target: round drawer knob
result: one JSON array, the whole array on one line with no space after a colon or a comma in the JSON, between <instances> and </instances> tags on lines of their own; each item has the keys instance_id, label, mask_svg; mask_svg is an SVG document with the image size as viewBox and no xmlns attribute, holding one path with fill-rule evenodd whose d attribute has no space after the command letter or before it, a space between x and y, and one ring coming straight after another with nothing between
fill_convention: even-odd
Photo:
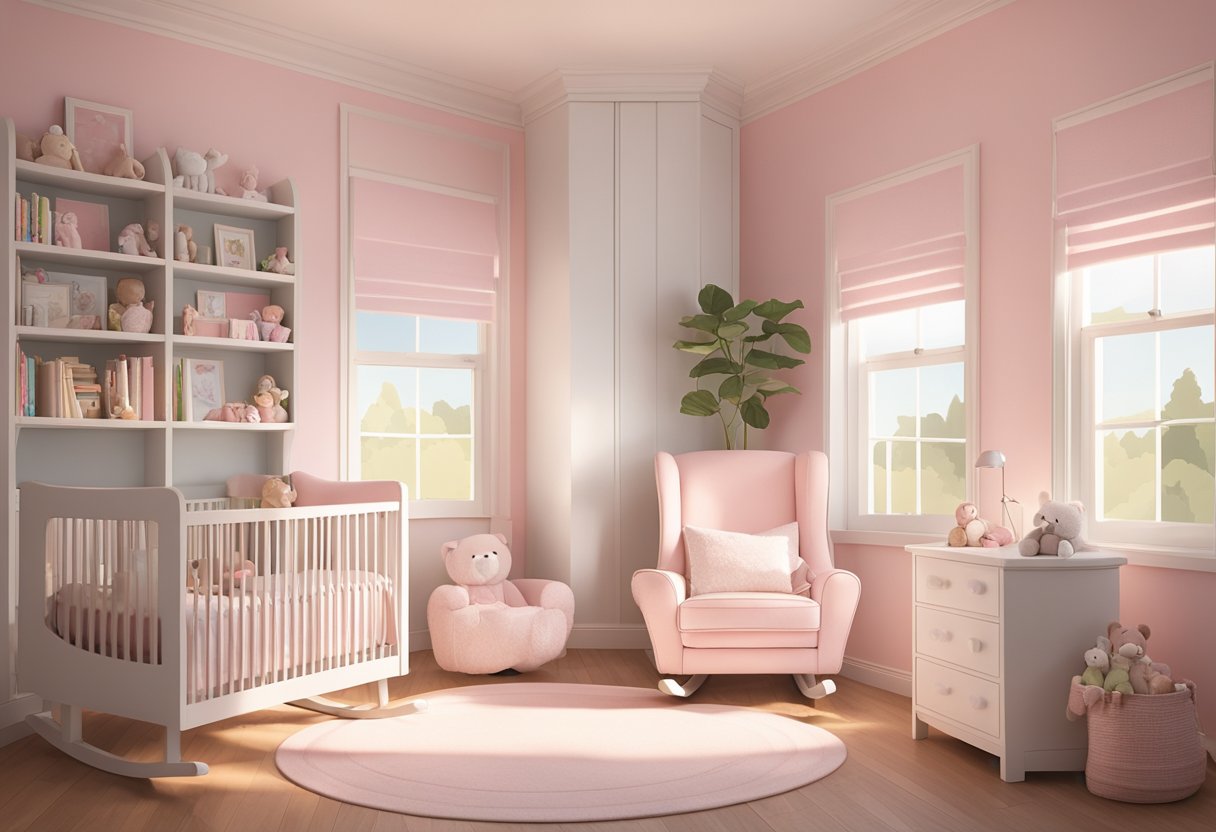
<instances>
[{"instance_id":1,"label":"round drawer knob","mask_svg":"<svg viewBox=\"0 0 1216 832\"><path fill-rule=\"evenodd\" d=\"M951 687L943 683L938 682L937 686L937 690L940 695L945 696L950 695L952 691Z\"/></svg>"},{"instance_id":2,"label":"round drawer knob","mask_svg":"<svg viewBox=\"0 0 1216 832\"><path fill-rule=\"evenodd\" d=\"M967 586L970 592L977 595L982 595L986 593L987 589L986 583L977 579L968 580Z\"/></svg>"},{"instance_id":3,"label":"round drawer knob","mask_svg":"<svg viewBox=\"0 0 1216 832\"><path fill-rule=\"evenodd\" d=\"M936 641L947 642L952 641L952 633L946 630L942 630L938 628L933 628L930 632L931 638Z\"/></svg>"},{"instance_id":4,"label":"round drawer knob","mask_svg":"<svg viewBox=\"0 0 1216 832\"><path fill-rule=\"evenodd\" d=\"M970 704L974 710L982 710L987 708L988 702L986 698L978 695L972 695L969 699Z\"/></svg>"},{"instance_id":5,"label":"round drawer knob","mask_svg":"<svg viewBox=\"0 0 1216 832\"><path fill-rule=\"evenodd\" d=\"M930 575L927 579L927 583L929 587L937 589L947 589L950 585L950 580L934 575Z\"/></svg>"},{"instance_id":6,"label":"round drawer knob","mask_svg":"<svg viewBox=\"0 0 1216 832\"><path fill-rule=\"evenodd\" d=\"M982 651L984 644L982 640L973 637L969 639L969 644L970 648L973 653L978 653Z\"/></svg>"}]
</instances>

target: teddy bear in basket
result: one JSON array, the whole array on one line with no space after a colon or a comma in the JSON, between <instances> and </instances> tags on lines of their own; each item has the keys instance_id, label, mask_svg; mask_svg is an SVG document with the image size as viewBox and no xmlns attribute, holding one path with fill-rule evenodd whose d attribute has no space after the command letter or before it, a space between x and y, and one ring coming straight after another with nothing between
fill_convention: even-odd
<instances>
[{"instance_id":1,"label":"teddy bear in basket","mask_svg":"<svg viewBox=\"0 0 1216 832\"><path fill-rule=\"evenodd\" d=\"M491 674L509 670L530 671L562 655L573 623L574 597L568 585L555 581L532 579L507 580L512 564L510 551L502 534L479 534L443 544L444 566L455 585L441 585L432 592L427 607L427 617L436 663L445 670L474 674Z\"/></svg>"}]
</instances>

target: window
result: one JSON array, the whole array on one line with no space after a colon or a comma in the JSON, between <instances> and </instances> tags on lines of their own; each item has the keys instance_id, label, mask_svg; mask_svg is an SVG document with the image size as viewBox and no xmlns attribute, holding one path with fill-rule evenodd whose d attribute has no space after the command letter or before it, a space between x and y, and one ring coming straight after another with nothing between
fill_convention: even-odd
<instances>
[{"instance_id":1,"label":"window","mask_svg":"<svg viewBox=\"0 0 1216 832\"><path fill-rule=\"evenodd\" d=\"M350 479L398 479L408 487L411 517L495 517L509 502L507 477L488 474L497 467L509 471L509 454L500 438L508 435L509 378L497 368L506 362L509 342L505 328L506 290L502 267L507 225L508 162L506 145L440 128L343 106L343 118L346 290L344 296L345 406L343 410L344 470Z\"/></svg>"},{"instance_id":2,"label":"window","mask_svg":"<svg viewBox=\"0 0 1216 832\"><path fill-rule=\"evenodd\" d=\"M1056 306L1057 340L1056 492L1084 501L1089 513L1089 538L1102 545L1151 549L1146 562L1175 565L1160 554L1213 556L1216 539L1216 296L1216 181L1213 164L1213 73L1211 65L1156 83L1055 121Z\"/></svg>"},{"instance_id":3,"label":"window","mask_svg":"<svg viewBox=\"0 0 1216 832\"><path fill-rule=\"evenodd\" d=\"M1083 399L1082 404L1081 487L1085 504L1091 507L1091 536L1103 542L1152 542L1164 546L1184 546L1211 539L1216 501L1216 407L1213 394L1216 321L1213 310L1216 287L1216 256L1213 247L1198 247L1099 264L1081 269L1073 285L1079 335Z\"/></svg>"},{"instance_id":4,"label":"window","mask_svg":"<svg viewBox=\"0 0 1216 832\"><path fill-rule=\"evenodd\" d=\"M828 443L835 481L846 499L832 506L832 525L852 530L938 532L960 502L969 499L973 428L974 296L976 257L975 176L978 148L972 148L828 198L829 336Z\"/></svg>"}]
</instances>

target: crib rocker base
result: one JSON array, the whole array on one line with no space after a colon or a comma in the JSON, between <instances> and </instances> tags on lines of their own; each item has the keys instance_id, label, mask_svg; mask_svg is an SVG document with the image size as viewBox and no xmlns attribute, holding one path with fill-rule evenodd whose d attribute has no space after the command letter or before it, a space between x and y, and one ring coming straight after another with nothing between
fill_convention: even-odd
<instances>
[{"instance_id":1,"label":"crib rocker base","mask_svg":"<svg viewBox=\"0 0 1216 832\"><path fill-rule=\"evenodd\" d=\"M65 706L61 706L61 723L49 712L28 715L25 722L47 742L64 753L85 764L113 774L140 779L162 777L188 777L206 775L209 769L206 763L180 760L180 733L167 729L166 757L164 761L143 762L130 760L113 754L84 741L80 736L79 711L70 712Z\"/></svg>"}]
</instances>

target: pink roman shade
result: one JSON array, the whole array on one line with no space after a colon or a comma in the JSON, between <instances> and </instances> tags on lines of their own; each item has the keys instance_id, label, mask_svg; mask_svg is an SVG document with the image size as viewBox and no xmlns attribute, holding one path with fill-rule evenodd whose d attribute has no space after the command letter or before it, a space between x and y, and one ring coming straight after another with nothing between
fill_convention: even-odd
<instances>
[{"instance_id":1,"label":"pink roman shade","mask_svg":"<svg viewBox=\"0 0 1216 832\"><path fill-rule=\"evenodd\" d=\"M956 300L964 299L967 238L964 217L964 170L962 162L836 203L833 219L841 320L847 320Z\"/></svg>"},{"instance_id":2,"label":"pink roman shade","mask_svg":"<svg viewBox=\"0 0 1216 832\"><path fill-rule=\"evenodd\" d=\"M1108 261L1216 243L1216 169L1213 162L1214 89L1212 68L1208 67L1056 123L1056 219L1064 230L1066 270L1072 270Z\"/></svg>"},{"instance_id":3,"label":"pink roman shade","mask_svg":"<svg viewBox=\"0 0 1216 832\"><path fill-rule=\"evenodd\" d=\"M496 205L492 201L460 196L380 180L352 177L351 186L355 305L357 310L485 321L493 321L499 265Z\"/></svg>"}]
</instances>

